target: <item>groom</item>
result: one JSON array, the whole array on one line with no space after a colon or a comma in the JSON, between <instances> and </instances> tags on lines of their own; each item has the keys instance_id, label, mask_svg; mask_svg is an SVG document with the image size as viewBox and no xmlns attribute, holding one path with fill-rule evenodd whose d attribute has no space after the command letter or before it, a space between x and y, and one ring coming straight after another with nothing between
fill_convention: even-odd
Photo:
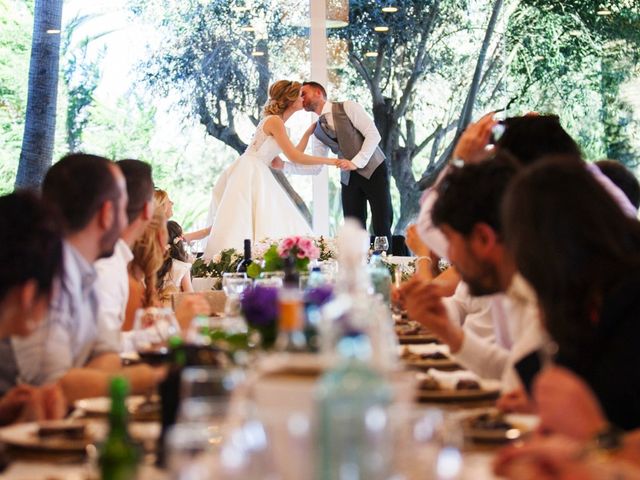
<instances>
[{"instance_id":1,"label":"groom","mask_svg":"<svg viewBox=\"0 0 640 480\"><path fill-rule=\"evenodd\" d=\"M356 217L366 229L367 211L367 201L370 206L372 214L372 227L374 236L386 236L391 242L391 229L393 214L390 194L389 171L385 156L378 145L381 137L374 123L362 106L352 101L336 102L327 101L326 90L320 83L310 81L303 84L301 92L304 110L315 112L319 117L312 142L312 154L316 156L327 156L329 149L341 159L338 164L341 170L343 217Z\"/></svg>"}]
</instances>

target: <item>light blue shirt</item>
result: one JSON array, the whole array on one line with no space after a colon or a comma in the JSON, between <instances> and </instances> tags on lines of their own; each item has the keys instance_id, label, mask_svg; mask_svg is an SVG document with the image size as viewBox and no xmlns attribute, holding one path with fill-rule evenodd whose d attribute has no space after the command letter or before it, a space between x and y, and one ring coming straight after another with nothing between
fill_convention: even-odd
<instances>
[{"instance_id":1,"label":"light blue shirt","mask_svg":"<svg viewBox=\"0 0 640 480\"><path fill-rule=\"evenodd\" d=\"M69 369L85 366L92 358L105 353L117 353L119 349L119 337L101 321L98 312L98 298L95 290L96 272L92 265L69 243L64 242L63 251L64 272L56 281L48 316L28 338L12 337L11 342L19 374L19 381L34 385L41 385L55 381L64 375Z\"/></svg>"}]
</instances>

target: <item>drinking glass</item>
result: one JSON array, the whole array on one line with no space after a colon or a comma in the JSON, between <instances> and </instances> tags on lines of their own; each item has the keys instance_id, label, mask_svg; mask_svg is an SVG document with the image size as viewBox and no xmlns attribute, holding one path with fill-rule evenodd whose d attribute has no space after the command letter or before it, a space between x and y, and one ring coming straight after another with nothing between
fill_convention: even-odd
<instances>
[{"instance_id":1,"label":"drinking glass","mask_svg":"<svg viewBox=\"0 0 640 480\"><path fill-rule=\"evenodd\" d=\"M180 386L180 407L178 419L182 422L205 422L211 427L220 427L228 414L231 403L232 392L244 381L244 375L241 370L206 366L184 368L182 372Z\"/></svg>"},{"instance_id":2,"label":"drinking glass","mask_svg":"<svg viewBox=\"0 0 640 480\"><path fill-rule=\"evenodd\" d=\"M380 253L388 251L389 247L389 242L387 237L385 236L376 236L374 239L373 248L375 253Z\"/></svg>"},{"instance_id":3,"label":"drinking glass","mask_svg":"<svg viewBox=\"0 0 640 480\"><path fill-rule=\"evenodd\" d=\"M173 311L167 308L162 308L150 307L136 310L134 322L134 327L131 336L134 350L137 351L141 359L153 363L157 361L162 361L168 354L167 343L170 337L180 334L180 328Z\"/></svg>"},{"instance_id":4,"label":"drinking glass","mask_svg":"<svg viewBox=\"0 0 640 480\"><path fill-rule=\"evenodd\" d=\"M404 473L410 478L459 479L463 468L461 451L464 441L464 437L459 417L445 414L442 410L432 408L407 411L406 409L394 411L393 418L395 443L401 447L396 447L396 465L398 470Z\"/></svg>"},{"instance_id":5,"label":"drinking glass","mask_svg":"<svg viewBox=\"0 0 640 480\"><path fill-rule=\"evenodd\" d=\"M225 317L236 317L240 315L241 307L240 298L245 289L251 286L251 279L247 277L246 273L236 273L228 272L223 274L222 285L227 297L225 305Z\"/></svg>"}]
</instances>

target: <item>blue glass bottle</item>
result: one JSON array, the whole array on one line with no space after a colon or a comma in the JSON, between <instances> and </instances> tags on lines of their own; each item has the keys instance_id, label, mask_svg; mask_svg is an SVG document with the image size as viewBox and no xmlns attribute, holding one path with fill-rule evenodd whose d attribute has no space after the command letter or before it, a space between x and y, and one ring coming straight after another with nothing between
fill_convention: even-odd
<instances>
[{"instance_id":1,"label":"blue glass bottle","mask_svg":"<svg viewBox=\"0 0 640 480\"><path fill-rule=\"evenodd\" d=\"M315 468L317 480L347 479L352 480L383 480L391 477L392 455L392 445L387 415L393 392L383 376L369 366L371 355L371 345L368 337L358 332L351 332L341 338L338 344L338 352L341 359L337 367L329 371L319 380L317 394L318 421L316 463Z\"/></svg>"},{"instance_id":2,"label":"blue glass bottle","mask_svg":"<svg viewBox=\"0 0 640 480\"><path fill-rule=\"evenodd\" d=\"M371 257L369 264L369 273L373 287L375 293L381 295L386 306L390 303L391 289L391 276L379 253L374 253Z\"/></svg>"}]
</instances>

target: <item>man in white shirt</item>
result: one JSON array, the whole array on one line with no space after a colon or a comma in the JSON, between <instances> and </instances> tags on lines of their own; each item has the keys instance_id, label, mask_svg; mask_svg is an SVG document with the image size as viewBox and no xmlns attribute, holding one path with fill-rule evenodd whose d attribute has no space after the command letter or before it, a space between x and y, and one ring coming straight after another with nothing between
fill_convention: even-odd
<instances>
[{"instance_id":1,"label":"man in white shirt","mask_svg":"<svg viewBox=\"0 0 640 480\"><path fill-rule=\"evenodd\" d=\"M163 371L144 366L122 369L119 354L119 339L104 323L98 314L98 300L95 288L96 272L92 264L98 259L110 256L126 222L127 195L124 177L116 165L105 158L83 154L71 154L60 160L48 171L43 184L43 199L59 211L64 234L63 258L64 270L59 277L50 305L49 315L30 336L23 338L12 337L10 348L0 349L0 362L15 362L19 378L11 378L12 382L39 385L55 382L61 387L67 400L71 403L78 398L107 395L110 378L115 374L126 376L132 384L132 390L142 392L155 385L164 375Z\"/></svg>"},{"instance_id":2,"label":"man in white shirt","mask_svg":"<svg viewBox=\"0 0 640 480\"><path fill-rule=\"evenodd\" d=\"M353 101L335 102L327 101L327 94L323 86L316 82L303 82L301 93L305 110L315 112L319 117L312 142L312 154L318 156L327 156L330 149L343 160L338 163L341 169L342 201L344 217L355 217L366 228L368 202L372 214L371 225L374 236L385 236L391 240L391 228L393 217L390 193L389 168L384 154L379 146L381 138L373 120L359 104Z\"/></svg>"},{"instance_id":3,"label":"man in white shirt","mask_svg":"<svg viewBox=\"0 0 640 480\"><path fill-rule=\"evenodd\" d=\"M460 327L445 306L440 286L415 280L403 285L402 293L409 316L429 327L449 346L452 354L459 363L486 378L502 378L504 391L519 387L519 382L512 367L516 361L539 347L542 341L542 328L540 324L535 296L522 277L516 274L515 264L507 252L501 238L500 205L503 193L516 172L516 167L503 157L477 164L452 169L439 185L437 200L432 211L434 223L443 233L448 243L447 257L458 271L473 297L492 295L489 312L493 321L495 344L481 337L474 331Z\"/></svg>"},{"instance_id":4,"label":"man in white shirt","mask_svg":"<svg viewBox=\"0 0 640 480\"><path fill-rule=\"evenodd\" d=\"M132 159L127 159L116 162L123 174L126 182L128 200L127 205L127 224L122 231L120 238L116 243L113 255L108 258L100 259L94 263L97 274L96 289L99 301L99 314L103 323L114 332L120 332L124 319L129 294L128 265L133 258L132 248L135 242L142 234L151 220L154 209L153 195L154 191L151 166L144 162Z\"/></svg>"}]
</instances>

